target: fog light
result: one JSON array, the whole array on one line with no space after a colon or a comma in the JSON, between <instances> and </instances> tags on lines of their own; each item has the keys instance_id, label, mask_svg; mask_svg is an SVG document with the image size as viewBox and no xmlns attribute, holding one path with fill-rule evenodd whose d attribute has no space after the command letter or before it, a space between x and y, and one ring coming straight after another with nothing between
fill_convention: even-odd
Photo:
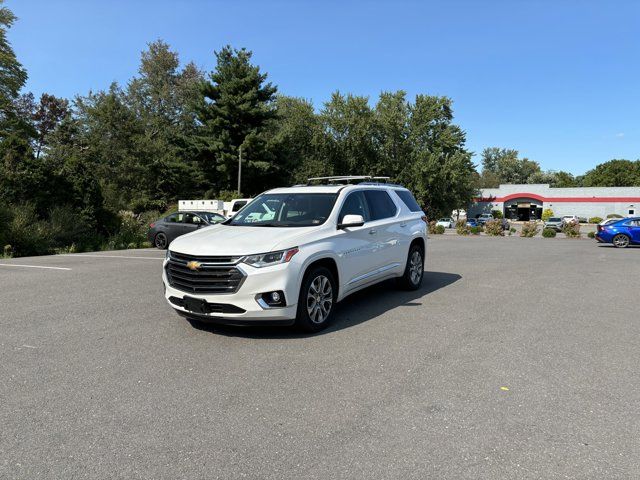
<instances>
[{"instance_id":1,"label":"fog light","mask_svg":"<svg viewBox=\"0 0 640 480\"><path fill-rule=\"evenodd\" d=\"M273 291L267 292L261 294L256 298L259 304L264 308L285 307L286 303L285 297L283 291Z\"/></svg>"}]
</instances>

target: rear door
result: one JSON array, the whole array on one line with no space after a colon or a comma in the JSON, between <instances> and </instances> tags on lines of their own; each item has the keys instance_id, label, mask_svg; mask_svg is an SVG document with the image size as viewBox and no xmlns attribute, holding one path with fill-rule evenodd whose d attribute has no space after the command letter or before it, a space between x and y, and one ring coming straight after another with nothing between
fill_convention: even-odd
<instances>
[{"instance_id":1,"label":"rear door","mask_svg":"<svg viewBox=\"0 0 640 480\"><path fill-rule=\"evenodd\" d=\"M386 190L382 189L369 189L364 192L370 216L370 221L367 225L369 229L369 234L374 242L373 251L375 262L379 270L379 276L389 275L390 271L398 270L404 262L401 247L401 238L404 221L399 218L399 208Z\"/></svg>"},{"instance_id":2,"label":"rear door","mask_svg":"<svg viewBox=\"0 0 640 480\"><path fill-rule=\"evenodd\" d=\"M179 236L183 233L183 226L182 222L184 215L183 213L179 212L167 216L164 220L164 228L169 242Z\"/></svg>"}]
</instances>

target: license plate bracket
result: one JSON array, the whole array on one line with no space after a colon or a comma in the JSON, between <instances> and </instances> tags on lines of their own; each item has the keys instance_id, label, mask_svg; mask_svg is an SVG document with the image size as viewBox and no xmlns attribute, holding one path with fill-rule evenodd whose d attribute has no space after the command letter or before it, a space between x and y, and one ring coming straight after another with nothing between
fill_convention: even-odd
<instances>
[{"instance_id":1,"label":"license plate bracket","mask_svg":"<svg viewBox=\"0 0 640 480\"><path fill-rule=\"evenodd\" d=\"M205 300L192 297L188 296L183 296L183 307L187 310L194 313L206 314L209 313L208 305Z\"/></svg>"}]
</instances>

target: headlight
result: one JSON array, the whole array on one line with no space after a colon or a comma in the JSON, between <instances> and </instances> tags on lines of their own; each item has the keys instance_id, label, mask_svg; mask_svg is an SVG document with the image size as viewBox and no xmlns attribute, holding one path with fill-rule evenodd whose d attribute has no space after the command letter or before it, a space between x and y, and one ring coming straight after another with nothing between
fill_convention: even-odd
<instances>
[{"instance_id":1,"label":"headlight","mask_svg":"<svg viewBox=\"0 0 640 480\"><path fill-rule=\"evenodd\" d=\"M169 249L167 249L165 255L165 260L169 260L171 257L171 253Z\"/></svg>"},{"instance_id":2,"label":"headlight","mask_svg":"<svg viewBox=\"0 0 640 480\"><path fill-rule=\"evenodd\" d=\"M296 253L300 250L296 247L291 249L248 256L244 258L243 263L247 264L253 267L258 268L284 263L288 263Z\"/></svg>"}]
</instances>

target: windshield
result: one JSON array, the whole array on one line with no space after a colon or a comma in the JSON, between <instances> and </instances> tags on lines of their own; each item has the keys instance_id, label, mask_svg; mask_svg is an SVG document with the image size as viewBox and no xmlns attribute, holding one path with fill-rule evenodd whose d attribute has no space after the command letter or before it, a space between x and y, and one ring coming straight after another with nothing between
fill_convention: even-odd
<instances>
[{"instance_id":1,"label":"windshield","mask_svg":"<svg viewBox=\"0 0 640 480\"><path fill-rule=\"evenodd\" d=\"M556 217L552 217L548 219L548 222L560 222L561 220L561 219Z\"/></svg>"},{"instance_id":2,"label":"windshield","mask_svg":"<svg viewBox=\"0 0 640 480\"><path fill-rule=\"evenodd\" d=\"M330 193L288 193L272 194L266 193L253 200L231 219L226 225L241 226L282 227L301 227L322 225L327 219L332 210L338 194Z\"/></svg>"}]
</instances>

